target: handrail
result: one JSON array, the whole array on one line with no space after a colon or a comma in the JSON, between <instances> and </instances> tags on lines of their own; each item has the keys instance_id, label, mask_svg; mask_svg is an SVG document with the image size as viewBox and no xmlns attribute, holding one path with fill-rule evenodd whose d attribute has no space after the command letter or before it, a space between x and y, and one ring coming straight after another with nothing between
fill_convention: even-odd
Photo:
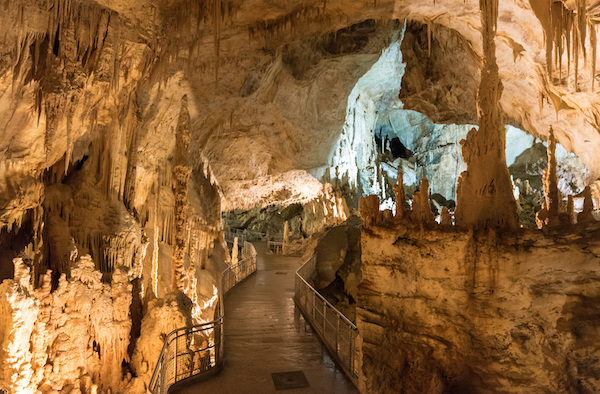
<instances>
[{"instance_id":1,"label":"handrail","mask_svg":"<svg viewBox=\"0 0 600 394\"><path fill-rule=\"evenodd\" d=\"M224 306L223 299L230 289L244 280L250 275L256 271L256 254L252 252L253 247L249 243L245 243L242 252L242 259L236 264L225 269L222 273L220 280L218 306L215 312L221 314L211 322L179 328L174 330L167 335L148 387L148 392L154 394L166 394L171 386L187 378L213 374L221 368L222 364L224 337L223 323L224 315Z\"/></svg>"},{"instance_id":2,"label":"handrail","mask_svg":"<svg viewBox=\"0 0 600 394\"><path fill-rule=\"evenodd\" d=\"M359 361L357 341L358 331L357 327L321 295L309 282L314 278L316 271L317 254L315 253L309 260L296 271L295 290L294 301L306 319L327 348L335 360L355 386L358 386Z\"/></svg>"},{"instance_id":3,"label":"handrail","mask_svg":"<svg viewBox=\"0 0 600 394\"><path fill-rule=\"evenodd\" d=\"M235 231L225 231L224 234L224 238L227 243L229 243L233 244L236 237L238 238L238 244L242 244L247 241L246 240L246 236L241 232Z\"/></svg>"},{"instance_id":4,"label":"handrail","mask_svg":"<svg viewBox=\"0 0 600 394\"><path fill-rule=\"evenodd\" d=\"M234 229L232 230L228 230L224 231L224 235L225 241L229 243L233 243L236 236L240 244L250 241L261 241L265 238L266 234L256 231L246 229L242 230L238 229Z\"/></svg>"},{"instance_id":5,"label":"handrail","mask_svg":"<svg viewBox=\"0 0 600 394\"><path fill-rule=\"evenodd\" d=\"M267 241L268 250L274 253L275 254L283 254L283 242L281 241L274 241L268 240L270 241Z\"/></svg>"}]
</instances>

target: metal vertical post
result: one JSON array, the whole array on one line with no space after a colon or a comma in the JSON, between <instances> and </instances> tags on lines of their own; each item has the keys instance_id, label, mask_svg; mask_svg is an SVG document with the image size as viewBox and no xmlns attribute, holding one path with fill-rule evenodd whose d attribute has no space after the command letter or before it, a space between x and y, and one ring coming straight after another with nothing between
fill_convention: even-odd
<instances>
[{"instance_id":1,"label":"metal vertical post","mask_svg":"<svg viewBox=\"0 0 600 394\"><path fill-rule=\"evenodd\" d=\"M339 354L339 350L338 339L340 331L339 327L340 321L339 316L336 316L336 333L335 338L336 354L340 355Z\"/></svg>"},{"instance_id":2,"label":"metal vertical post","mask_svg":"<svg viewBox=\"0 0 600 394\"><path fill-rule=\"evenodd\" d=\"M178 336L176 333L175 338L174 357L174 383L178 382L177 381L177 350L178 340Z\"/></svg>"},{"instance_id":3,"label":"metal vertical post","mask_svg":"<svg viewBox=\"0 0 600 394\"><path fill-rule=\"evenodd\" d=\"M326 319L327 321L326 314L326 309L327 307L325 302L323 300L323 335L325 339L327 337L325 336L326 330Z\"/></svg>"}]
</instances>

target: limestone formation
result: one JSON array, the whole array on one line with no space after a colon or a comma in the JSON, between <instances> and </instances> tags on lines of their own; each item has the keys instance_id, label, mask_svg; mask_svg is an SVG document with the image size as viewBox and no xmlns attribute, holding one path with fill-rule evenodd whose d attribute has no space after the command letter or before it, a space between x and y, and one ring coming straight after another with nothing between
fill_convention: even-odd
<instances>
[{"instance_id":1,"label":"limestone formation","mask_svg":"<svg viewBox=\"0 0 600 394\"><path fill-rule=\"evenodd\" d=\"M357 326L363 340L361 351L361 391L371 393L515 392L575 392L583 386L590 392L600 391L600 383L594 371L600 360L594 339L600 332L594 318L600 307L595 301L600 295L600 270L598 260L586 250L600 250L598 229L548 236L540 232L523 232L507 241L490 240L487 234L474 240L472 232L459 230L455 232L429 232L424 236L418 231L407 231L401 225L393 228L377 227L362 231L362 282L358 287L357 308ZM575 362L580 368L545 368L541 365L570 365Z\"/></svg>"},{"instance_id":2,"label":"limestone formation","mask_svg":"<svg viewBox=\"0 0 600 394\"><path fill-rule=\"evenodd\" d=\"M0 0L0 379L0 391L23 393L145 393L165 336L174 328L212 320L217 306L220 273L231 261L222 232L235 218L242 228L279 235L286 220L293 247L320 242L323 250L330 246L323 230L343 224L359 207L366 235L380 235L385 244L367 240L363 272L357 223L343 225L346 241L336 242L317 282L343 294L350 314L358 300L365 337L361 373L385 392L494 391L597 392L594 318L597 257L594 226L556 226L544 235L526 230L495 232L496 228L517 229L512 193L517 194L531 220L541 198L540 144L551 124L557 150L544 181L551 191L556 183L562 195L586 196L579 223L591 222L598 194L593 185L600 175L600 115L596 81L597 28L600 7L590 1L407 1L277 1ZM468 233L418 224L433 223L428 195L437 209L457 202L456 226L493 231ZM523 170L513 189L504 164ZM573 197L564 216L558 207L558 223L573 222ZM440 225L451 225L449 210L442 208ZM548 213L561 195L547 194ZM422 174L430 181L414 198ZM404 201L413 198L413 223ZM242 258L253 254L251 246L243 245ZM456 178L464 171L467 166L456 197ZM390 220L395 196L397 220ZM467 133L478 122L481 130Z\"/></svg>"},{"instance_id":3,"label":"limestone formation","mask_svg":"<svg viewBox=\"0 0 600 394\"><path fill-rule=\"evenodd\" d=\"M447 207L445 206L444 206L441 211L440 216L440 225L445 227L452 226L453 222L452 221L452 217Z\"/></svg>"},{"instance_id":4,"label":"limestone formation","mask_svg":"<svg viewBox=\"0 0 600 394\"><path fill-rule=\"evenodd\" d=\"M512 184L506 164L505 151L506 139L504 131L504 124L499 104L503 87L499 78L498 67L496 60L496 45L494 41L496 35L498 12L498 0L480 0L484 59L477 101L479 124L479 130L472 128L466 139L461 141L463 157L468 169L460 175L457 187L457 204L455 214L456 225L478 229L498 228L512 230L518 228L518 220L516 203L512 193Z\"/></svg>"},{"instance_id":5,"label":"limestone formation","mask_svg":"<svg viewBox=\"0 0 600 394\"><path fill-rule=\"evenodd\" d=\"M556 226L560 224L559 215L559 207L560 203L557 176L556 143L554 133L552 128L550 128L549 133L548 145L547 149L548 163L547 169L544 170L543 183L545 200L542 208L536 215L536 221L539 228L546 226Z\"/></svg>"},{"instance_id":6,"label":"limestone formation","mask_svg":"<svg viewBox=\"0 0 600 394\"><path fill-rule=\"evenodd\" d=\"M368 227L379 224L380 220L379 201L379 197L375 195L371 195L366 197L359 200L359 207L360 217L362 218L364 226Z\"/></svg>"},{"instance_id":7,"label":"limestone formation","mask_svg":"<svg viewBox=\"0 0 600 394\"><path fill-rule=\"evenodd\" d=\"M183 290L184 260L186 245L186 227L188 216L188 199L187 195L188 185L188 180L191 174L191 168L189 164L189 148L191 132L190 129L190 118L188 110L188 103L187 96L184 96L181 101L181 108L177 125L176 134L176 144L174 157L173 170L174 187L173 192L175 197L174 216L174 239L173 256L171 264L172 274L172 291Z\"/></svg>"},{"instance_id":8,"label":"limestone formation","mask_svg":"<svg viewBox=\"0 0 600 394\"><path fill-rule=\"evenodd\" d=\"M284 225L283 236L282 254L287 254L288 252L290 239L289 232L289 226L288 221L285 221Z\"/></svg>"},{"instance_id":9,"label":"limestone formation","mask_svg":"<svg viewBox=\"0 0 600 394\"><path fill-rule=\"evenodd\" d=\"M394 185L393 189L395 196L396 209L395 210L395 217L400 219L404 217L405 211L405 197L403 179L403 172L401 167L399 167L397 177L397 181L396 185Z\"/></svg>"},{"instance_id":10,"label":"limestone formation","mask_svg":"<svg viewBox=\"0 0 600 394\"><path fill-rule=\"evenodd\" d=\"M434 223L434 218L430 203L429 196L429 181L425 177L421 179L419 191L413 195L412 211L410 216L412 221L420 224L429 225Z\"/></svg>"},{"instance_id":11,"label":"limestone formation","mask_svg":"<svg viewBox=\"0 0 600 394\"><path fill-rule=\"evenodd\" d=\"M568 217L569 221L569 224L573 224L575 222L574 211L574 203L573 196L571 195L569 195L566 209L566 213Z\"/></svg>"},{"instance_id":12,"label":"limestone formation","mask_svg":"<svg viewBox=\"0 0 600 394\"><path fill-rule=\"evenodd\" d=\"M593 208L592 195L590 186L586 186L582 194L584 199L583 207L582 211L578 213L577 218L577 223L582 223L580 224L586 223L595 222L595 219L593 215Z\"/></svg>"},{"instance_id":13,"label":"limestone formation","mask_svg":"<svg viewBox=\"0 0 600 394\"><path fill-rule=\"evenodd\" d=\"M236 265L238 262L238 255L239 249L238 242L238 237L235 237L234 239L232 248L231 253L231 265Z\"/></svg>"}]
</instances>

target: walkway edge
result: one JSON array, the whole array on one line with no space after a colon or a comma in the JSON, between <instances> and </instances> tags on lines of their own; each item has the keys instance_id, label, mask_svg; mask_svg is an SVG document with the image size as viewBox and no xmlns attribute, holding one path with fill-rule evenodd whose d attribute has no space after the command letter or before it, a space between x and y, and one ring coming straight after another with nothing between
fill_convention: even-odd
<instances>
[{"instance_id":1,"label":"walkway edge","mask_svg":"<svg viewBox=\"0 0 600 394\"><path fill-rule=\"evenodd\" d=\"M146 393L155 394L167 394L174 385L189 379L196 380L212 376L222 368L224 343L224 331L223 326L224 314L224 297L230 289L243 281L257 270L257 255L253 245L245 241L242 253L243 258L236 264L229 267L223 271L220 279L219 298L217 311L221 315L211 322L176 329L167 335L148 388ZM196 349L197 336L212 336L213 341L203 348Z\"/></svg>"},{"instance_id":2,"label":"walkway edge","mask_svg":"<svg viewBox=\"0 0 600 394\"><path fill-rule=\"evenodd\" d=\"M359 350L357 345L358 331L357 327L319 293L309 282L314 278L316 271L317 254L315 253L309 260L296 271L294 301L319 338L324 344L332 357L356 387L358 387L359 359Z\"/></svg>"}]
</instances>

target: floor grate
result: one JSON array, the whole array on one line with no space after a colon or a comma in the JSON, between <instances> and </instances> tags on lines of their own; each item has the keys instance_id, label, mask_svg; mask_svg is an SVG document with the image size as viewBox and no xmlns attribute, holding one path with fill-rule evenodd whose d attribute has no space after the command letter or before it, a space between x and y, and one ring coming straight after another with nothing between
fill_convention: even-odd
<instances>
[{"instance_id":1,"label":"floor grate","mask_svg":"<svg viewBox=\"0 0 600 394\"><path fill-rule=\"evenodd\" d=\"M310 387L310 386L303 372L304 371L290 371L292 372L272 373L272 377L276 390L285 390Z\"/></svg>"}]
</instances>

